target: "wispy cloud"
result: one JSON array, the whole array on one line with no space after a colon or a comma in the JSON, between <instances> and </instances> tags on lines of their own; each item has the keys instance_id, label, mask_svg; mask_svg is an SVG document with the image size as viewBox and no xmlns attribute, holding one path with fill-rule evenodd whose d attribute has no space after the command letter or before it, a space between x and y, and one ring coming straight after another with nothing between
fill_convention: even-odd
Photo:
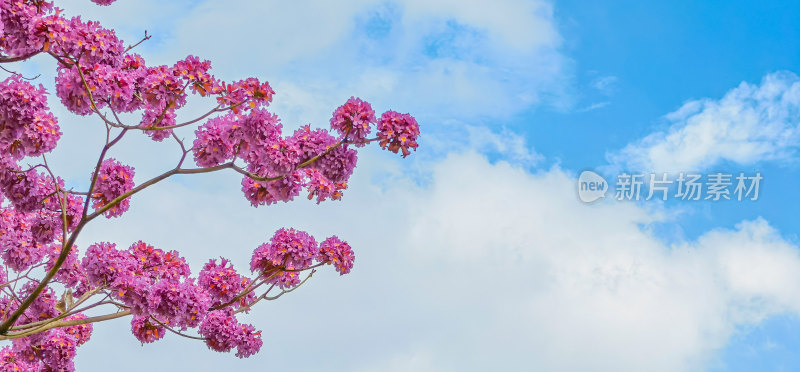
<instances>
[{"instance_id":1,"label":"wispy cloud","mask_svg":"<svg viewBox=\"0 0 800 372\"><path fill-rule=\"evenodd\" d=\"M603 108L607 106L612 102L609 101L605 101L603 102L599 102L591 104L578 110L578 112L587 112Z\"/></svg>"},{"instance_id":2,"label":"wispy cloud","mask_svg":"<svg viewBox=\"0 0 800 372\"><path fill-rule=\"evenodd\" d=\"M605 95L611 95L616 89L616 85L619 79L615 76L603 76L595 78L591 81L589 85L596 90Z\"/></svg>"},{"instance_id":3,"label":"wispy cloud","mask_svg":"<svg viewBox=\"0 0 800 372\"><path fill-rule=\"evenodd\" d=\"M765 76L759 84L742 83L728 92L720 99L706 99L690 101L677 110L664 117L670 127L630 144L621 150L609 154L608 158L611 163L630 169L662 172L703 170L725 161L746 165L762 161L792 161L800 143L800 77L790 72L777 72Z\"/></svg>"},{"instance_id":4,"label":"wispy cloud","mask_svg":"<svg viewBox=\"0 0 800 372\"><path fill-rule=\"evenodd\" d=\"M561 41L550 4L542 1L505 0L492 2L474 1L467 4L461 1L403 1L353 0L333 3L324 1L303 2L245 1L233 3L205 2L177 20L174 35L162 54L177 58L189 53L211 59L224 77L256 75L268 79L280 88L282 84L292 84L293 91L315 102L283 102L290 106L330 106L329 102L342 103L353 93L380 105L392 104L402 110L437 118L506 117L536 104L564 105L568 98L564 91L571 63L560 51ZM325 112L308 114L296 119L306 121L326 119L332 108L326 108ZM277 89L276 104L285 98Z\"/></svg>"}]
</instances>

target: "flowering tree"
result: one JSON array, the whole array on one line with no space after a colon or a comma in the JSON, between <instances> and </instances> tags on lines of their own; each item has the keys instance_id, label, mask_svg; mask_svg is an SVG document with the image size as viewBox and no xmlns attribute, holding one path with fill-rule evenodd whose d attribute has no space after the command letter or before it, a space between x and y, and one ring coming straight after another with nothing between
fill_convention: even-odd
<instances>
[{"instance_id":1,"label":"flowering tree","mask_svg":"<svg viewBox=\"0 0 800 372\"><path fill-rule=\"evenodd\" d=\"M242 174L242 193L254 207L292 200L304 190L317 202L340 199L358 159L356 149L373 142L404 157L417 147L418 125L412 116L388 110L378 119L369 103L353 97L335 111L330 121L331 131L305 126L284 137L280 120L266 109L275 93L268 83L252 78L234 82L222 82L209 73L211 63L191 56L170 66L149 66L132 49L141 42L128 47L111 31L94 22L68 17L46 0L0 0L0 67L10 75L0 83L0 255L4 264L0 271L0 339L11 343L0 350L0 370L73 370L76 348L89 340L94 323L130 315L132 334L143 343L155 342L168 332L205 342L212 350L248 357L258 352L263 342L254 326L238 322L237 316L263 300L273 300L303 284L321 265L332 265L341 275L350 272L355 257L349 244L332 235L320 242L305 232L289 228L278 229L271 240L253 250L249 275L236 270L230 261L212 259L193 277L183 256L139 241L126 248L110 242L88 242L82 259L77 248L82 229L98 217L114 218L126 213L132 196L174 175L232 171ZM95 164L87 165L88 190L74 190L49 168L46 155L55 148L61 135L57 119L49 110L45 89L2 66L41 55L51 57L57 62L56 95L71 113L95 117L107 136ZM156 141L174 141L181 154L174 167L147 181L135 180L134 169L108 156L109 150L125 138L140 132ZM195 119L178 123L175 112L185 105L190 92L212 102L208 111ZM192 143L185 143L172 129L198 124ZM121 113L142 113L139 123L124 123ZM114 0L92 0L99 5L110 5ZM378 135L369 137L375 125Z\"/></svg>"}]
</instances>

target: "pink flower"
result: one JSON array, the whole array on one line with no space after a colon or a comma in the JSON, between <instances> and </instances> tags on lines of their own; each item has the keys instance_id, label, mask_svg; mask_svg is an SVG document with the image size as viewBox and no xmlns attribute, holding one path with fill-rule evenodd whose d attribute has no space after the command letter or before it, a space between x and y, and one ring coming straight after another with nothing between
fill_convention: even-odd
<instances>
[{"instance_id":1,"label":"pink flower","mask_svg":"<svg viewBox=\"0 0 800 372\"><path fill-rule=\"evenodd\" d=\"M166 332L165 328L154 321L148 316L134 316L131 322L131 329L133 334L142 344L147 343L151 343L163 338Z\"/></svg>"},{"instance_id":2,"label":"pink flower","mask_svg":"<svg viewBox=\"0 0 800 372\"><path fill-rule=\"evenodd\" d=\"M254 252L251 259L251 270L265 277L271 277L270 282L278 284L282 288L293 287L300 283L298 271L310 267L317 252L317 244L313 237L305 232L293 229L282 228L276 232L269 243L262 244Z\"/></svg>"},{"instance_id":3,"label":"pink flower","mask_svg":"<svg viewBox=\"0 0 800 372\"><path fill-rule=\"evenodd\" d=\"M25 172L7 170L6 176L2 178L2 182L0 188L5 196L14 206L19 213L29 213L40 209L44 207L44 200L48 195L54 191L52 181L41 174L32 169Z\"/></svg>"},{"instance_id":4,"label":"pink flower","mask_svg":"<svg viewBox=\"0 0 800 372\"><path fill-rule=\"evenodd\" d=\"M237 320L230 311L215 311L208 314L199 327L198 332L206 338L206 345L211 349L220 352L228 352L238 345L240 328Z\"/></svg>"},{"instance_id":5,"label":"pink flower","mask_svg":"<svg viewBox=\"0 0 800 372\"><path fill-rule=\"evenodd\" d=\"M162 279L178 280L182 278L187 278L191 274L189 266L186 262L185 258L179 256L178 252L174 251L166 252L141 241L137 241L127 250L137 263L136 275L141 275L154 281Z\"/></svg>"},{"instance_id":6,"label":"pink flower","mask_svg":"<svg viewBox=\"0 0 800 372\"><path fill-rule=\"evenodd\" d=\"M193 151L195 162L202 167L212 167L223 163L233 158L235 147L238 143L235 133L237 129L233 122L237 116L230 114L209 120L195 131L197 137L193 144Z\"/></svg>"},{"instance_id":7,"label":"pink flower","mask_svg":"<svg viewBox=\"0 0 800 372\"><path fill-rule=\"evenodd\" d=\"M414 118L408 114L403 114L393 111L387 111L381 117L378 123L378 135L381 147L395 153L401 150L404 158L410 154L409 148L416 150L418 146L416 141L420 133L418 124Z\"/></svg>"},{"instance_id":8,"label":"pink flower","mask_svg":"<svg viewBox=\"0 0 800 372\"><path fill-rule=\"evenodd\" d=\"M83 345L90 340L93 330L93 326L90 322L86 324L81 324L69 326L64 328L64 330L67 334L71 335L75 338L77 346ZM73 320L85 319L88 317L83 314L78 313L67 317L64 320L68 321Z\"/></svg>"},{"instance_id":9,"label":"pink flower","mask_svg":"<svg viewBox=\"0 0 800 372\"><path fill-rule=\"evenodd\" d=\"M75 287L79 282L88 280L86 272L84 270L78 257L77 247L73 245L64 262L57 272L54 279L68 287ZM45 270L50 270L54 265L62 250L62 246L60 242L58 242L49 246L48 260L45 266Z\"/></svg>"},{"instance_id":10,"label":"pink flower","mask_svg":"<svg viewBox=\"0 0 800 372\"><path fill-rule=\"evenodd\" d=\"M68 333L63 329L53 329L48 331L43 340L37 346L39 358L47 370L70 371L74 371L74 365L73 360L76 354L76 349L78 345L76 338Z\"/></svg>"},{"instance_id":11,"label":"pink flower","mask_svg":"<svg viewBox=\"0 0 800 372\"><path fill-rule=\"evenodd\" d=\"M127 252L116 249L116 245L112 243L100 242L89 246L82 261L82 266L86 272L89 283L95 286L108 286L113 287L117 283L134 274L138 266L134 257Z\"/></svg>"},{"instance_id":12,"label":"pink flower","mask_svg":"<svg viewBox=\"0 0 800 372\"><path fill-rule=\"evenodd\" d=\"M154 285L148 298L149 308L150 312L161 317L169 324L182 329L189 327L195 327L200 324L205 317L210 306L210 297L190 280L182 282L170 280L161 280Z\"/></svg>"},{"instance_id":13,"label":"pink flower","mask_svg":"<svg viewBox=\"0 0 800 372\"><path fill-rule=\"evenodd\" d=\"M26 156L38 156L54 149L61 135L57 120L49 111L45 97L46 91L41 85L37 88L17 76L11 76L0 82L0 124L0 151L9 154L16 160Z\"/></svg>"},{"instance_id":14,"label":"pink flower","mask_svg":"<svg viewBox=\"0 0 800 372\"><path fill-rule=\"evenodd\" d=\"M98 22L89 21L83 22L78 16L67 20L61 17L60 12L42 18L36 26L36 34L43 38L41 49L63 58L78 59L81 66L107 65L116 67L120 65L121 59L124 52L123 42L117 38L114 31L102 28Z\"/></svg>"},{"instance_id":15,"label":"pink flower","mask_svg":"<svg viewBox=\"0 0 800 372\"><path fill-rule=\"evenodd\" d=\"M253 109L248 115L240 117L234 125L241 128L241 135L236 138L241 138L239 156L247 162L251 171L263 175L277 176L291 173L300 161L300 150L294 146L294 142L283 139L281 135L282 126L277 116L261 109Z\"/></svg>"},{"instance_id":16,"label":"pink flower","mask_svg":"<svg viewBox=\"0 0 800 372\"><path fill-rule=\"evenodd\" d=\"M25 1L0 1L0 28L3 36L0 40L0 50L4 55L17 57L29 55L42 50L46 39L46 34L38 31L43 23L43 19L53 8L52 2L41 2L41 4Z\"/></svg>"},{"instance_id":17,"label":"pink flower","mask_svg":"<svg viewBox=\"0 0 800 372\"><path fill-rule=\"evenodd\" d=\"M10 371L31 372L39 370L36 365L14 351L9 345L0 349L0 370L5 371Z\"/></svg>"},{"instance_id":18,"label":"pink flower","mask_svg":"<svg viewBox=\"0 0 800 372\"><path fill-rule=\"evenodd\" d=\"M342 196L342 192L347 186L347 182L335 183L328 179L317 169L305 169L306 180L303 186L306 186L309 192L308 199L311 200L316 196L316 200L318 204L329 198L333 200L340 200Z\"/></svg>"},{"instance_id":19,"label":"pink flower","mask_svg":"<svg viewBox=\"0 0 800 372\"><path fill-rule=\"evenodd\" d=\"M26 215L10 208L0 209L0 250L4 264L16 272L23 272L35 264L41 261L46 252L42 245L35 242Z\"/></svg>"},{"instance_id":20,"label":"pink flower","mask_svg":"<svg viewBox=\"0 0 800 372\"><path fill-rule=\"evenodd\" d=\"M258 79L252 78L236 82L226 85L222 85L221 94L217 99L219 103L232 109L236 113L245 110L261 108L268 106L275 92L267 82L261 83Z\"/></svg>"},{"instance_id":21,"label":"pink flower","mask_svg":"<svg viewBox=\"0 0 800 372\"><path fill-rule=\"evenodd\" d=\"M240 324L236 318L230 310L210 312L199 328L199 333L205 337L207 346L211 349L220 352L228 352L237 347L237 357L241 358L245 358L255 354L259 351L263 343L261 339L261 331L255 331L254 326L247 324Z\"/></svg>"},{"instance_id":22,"label":"pink flower","mask_svg":"<svg viewBox=\"0 0 800 372\"><path fill-rule=\"evenodd\" d=\"M62 235L64 223L61 212L61 201L62 197L66 207L65 214L68 231L73 231L77 226L82 216L84 202L83 198L73 194L62 195L60 197L51 193L46 195L42 201L45 207L27 215L30 224L32 233L35 241L42 244L47 244L53 242L53 240ZM64 190L63 181L59 180L59 189Z\"/></svg>"},{"instance_id":23,"label":"pink flower","mask_svg":"<svg viewBox=\"0 0 800 372\"><path fill-rule=\"evenodd\" d=\"M217 264L216 260L210 260L203 268L199 274L198 279L198 285L211 296L211 306L217 306L227 304L234 300L250 283L249 279L240 275L233 267L228 260L221 258L221 263ZM244 306L255 301L255 295L251 292L234 303L234 306Z\"/></svg>"},{"instance_id":24,"label":"pink flower","mask_svg":"<svg viewBox=\"0 0 800 372\"><path fill-rule=\"evenodd\" d=\"M246 176L242 179L242 190L252 206L269 205L280 201L287 202L293 200L299 193L302 188L302 175L301 171L297 171L285 177L274 181L256 181Z\"/></svg>"},{"instance_id":25,"label":"pink flower","mask_svg":"<svg viewBox=\"0 0 800 372\"><path fill-rule=\"evenodd\" d=\"M60 98L63 105L71 112L78 115L88 115L93 112L90 98L77 67L62 67L58 68L58 74L56 77L56 95ZM92 81L87 78L90 74L91 69L87 67L81 67L90 89L92 88ZM105 102L101 101L97 103L99 109L105 106Z\"/></svg>"},{"instance_id":26,"label":"pink flower","mask_svg":"<svg viewBox=\"0 0 800 372\"><path fill-rule=\"evenodd\" d=\"M311 167L317 169L327 178L333 182L338 183L343 183L347 182L357 164L357 154L356 150L348 148L344 145L330 150L323 156L318 159Z\"/></svg>"},{"instance_id":27,"label":"pink flower","mask_svg":"<svg viewBox=\"0 0 800 372\"><path fill-rule=\"evenodd\" d=\"M93 191L92 196L94 200L93 207L97 209L104 207L116 198L121 196L134 188L134 184L133 180L134 174L134 170L132 167L123 165L114 159L110 158L103 161L96 177L96 182ZM104 212L107 218L117 217L129 209L129 198L126 198L112 206L111 208Z\"/></svg>"},{"instance_id":28,"label":"pink flower","mask_svg":"<svg viewBox=\"0 0 800 372\"><path fill-rule=\"evenodd\" d=\"M197 57L190 55L185 59L176 63L173 67L173 74L182 79L187 83L190 84L190 88L193 92L202 96L219 93L221 90L220 82L207 72L211 69L211 62L206 60L200 61Z\"/></svg>"},{"instance_id":29,"label":"pink flower","mask_svg":"<svg viewBox=\"0 0 800 372\"><path fill-rule=\"evenodd\" d=\"M329 148L336 144L336 140L326 129L311 129L310 125L306 125L296 130L289 139L290 141L294 142L296 147L301 153L300 159L303 163L323 153Z\"/></svg>"},{"instance_id":30,"label":"pink flower","mask_svg":"<svg viewBox=\"0 0 800 372\"><path fill-rule=\"evenodd\" d=\"M252 109L248 115L237 116L237 120L235 126L241 127L242 139L248 143L250 147L249 151L258 151L259 148L268 147L277 141L281 139L282 124L277 116L263 109Z\"/></svg>"},{"instance_id":31,"label":"pink flower","mask_svg":"<svg viewBox=\"0 0 800 372\"><path fill-rule=\"evenodd\" d=\"M144 112L141 122L139 126L143 128L161 128L176 126L176 114L174 110L170 109L164 109L160 107L149 107ZM160 142L172 135L173 131L172 129L157 129L153 130L146 130L145 133L155 141Z\"/></svg>"},{"instance_id":32,"label":"pink flower","mask_svg":"<svg viewBox=\"0 0 800 372\"><path fill-rule=\"evenodd\" d=\"M58 315L59 313L55 306L58 301L53 288L46 286L40 294L25 311L24 316L19 319L23 319L22 323L28 323L51 318ZM40 283L34 279L25 283L19 291L18 295L22 298L29 296Z\"/></svg>"},{"instance_id":33,"label":"pink flower","mask_svg":"<svg viewBox=\"0 0 800 372\"><path fill-rule=\"evenodd\" d=\"M240 324L240 328L239 337L236 356L240 358L246 358L259 352L260 349L263 344L261 337L261 331L256 331L252 325L248 324Z\"/></svg>"},{"instance_id":34,"label":"pink flower","mask_svg":"<svg viewBox=\"0 0 800 372\"><path fill-rule=\"evenodd\" d=\"M365 141L376 121L375 113L370 104L358 98L351 97L346 103L335 110L330 122L331 128L337 131L343 136L345 140L355 143L356 146L365 146Z\"/></svg>"},{"instance_id":35,"label":"pink flower","mask_svg":"<svg viewBox=\"0 0 800 372\"><path fill-rule=\"evenodd\" d=\"M172 109L176 109L182 107L186 102L187 95L184 90L185 81L179 77L175 75L172 68L165 66L149 67L141 87L143 100L147 106L154 109L166 107Z\"/></svg>"},{"instance_id":36,"label":"pink flower","mask_svg":"<svg viewBox=\"0 0 800 372\"><path fill-rule=\"evenodd\" d=\"M349 273L353 266L354 256L353 252L349 244L340 240L336 235L328 238L320 244L319 253L317 257L318 260L333 265L337 272L338 272L342 275Z\"/></svg>"},{"instance_id":37,"label":"pink flower","mask_svg":"<svg viewBox=\"0 0 800 372\"><path fill-rule=\"evenodd\" d=\"M260 176L274 177L288 175L295 171L301 160L301 150L291 141L282 139L277 139L273 142L260 146L256 144L251 145L251 149L246 159L249 164L248 170Z\"/></svg>"}]
</instances>

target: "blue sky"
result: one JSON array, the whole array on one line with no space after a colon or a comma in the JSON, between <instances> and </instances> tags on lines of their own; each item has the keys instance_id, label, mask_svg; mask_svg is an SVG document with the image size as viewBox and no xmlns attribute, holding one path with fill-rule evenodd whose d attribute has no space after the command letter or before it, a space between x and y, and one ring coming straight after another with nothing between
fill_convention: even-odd
<instances>
[{"instance_id":1,"label":"blue sky","mask_svg":"<svg viewBox=\"0 0 800 372\"><path fill-rule=\"evenodd\" d=\"M686 1L664 2L566 2L557 2L556 15L561 21L563 33L569 39L566 53L574 59L576 65L575 78L584 107L607 101L603 108L586 112L564 111L535 108L519 122L520 128L531 122L539 123L528 137L531 144L542 154L560 159L565 167L572 169L589 167L610 152L663 127L662 116L675 110L688 100L720 97L743 81L757 84L766 73L781 71L797 72L800 57L797 37L800 25L794 18L800 4L789 2L712 1L699 3ZM800 231L800 220L791 217L782 205L795 188L798 168L790 162L773 163L759 162L747 167L721 166L722 170L739 171L760 170L768 174L770 192L753 209L735 205L714 206L714 213L704 220L691 220L683 226L692 237L712 226L727 225L756 214L767 217L789 235ZM599 75L615 76L613 92L610 96L591 90L591 84Z\"/></svg>"},{"instance_id":2,"label":"blue sky","mask_svg":"<svg viewBox=\"0 0 800 372\"><path fill-rule=\"evenodd\" d=\"M86 231L78 247L109 240L125 246L138 239L185 254L195 271L208 259L223 255L244 269L251 251L279 227L294 226L320 236L337 234L356 249L356 267L349 277L323 272L305 287L250 314L248 319L265 332L265 346L258 356L245 360L207 350L204 345L174 338L141 348L123 320L96 325L94 339L79 352L78 370L141 370L142 359L159 368L203 370L265 368L298 371L472 371L485 370L588 371L785 371L800 369L800 236L800 221L794 215L800 153L800 86L799 3L779 2L442 0L254 1L198 1L118 0L112 7L97 7L86 0L63 0L65 11L101 21L131 43L147 31L155 36L138 49L150 64L170 64L190 53L212 61L216 75L229 81L253 76L270 81L277 93L272 107L288 129L308 123L325 127L331 112L353 94L373 103L377 111L393 109L414 114L423 128L419 151L404 160L376 149L366 149L343 201L318 206L304 201L253 210L239 192L239 177L229 174L167 180L135 200L125 218L101 223ZM587 206L576 198L576 176L589 168L613 181L618 171L762 173L760 200L749 202L617 202L610 198ZM100 123L70 115L50 97L65 134L51 164L66 178L78 186L88 178L85 168L103 137ZM138 181L159 173L176 150L141 136L121 145L112 155L136 167ZM14 66L52 87L54 64L45 58ZM195 100L180 114L187 119L205 110L204 101Z\"/></svg>"}]
</instances>

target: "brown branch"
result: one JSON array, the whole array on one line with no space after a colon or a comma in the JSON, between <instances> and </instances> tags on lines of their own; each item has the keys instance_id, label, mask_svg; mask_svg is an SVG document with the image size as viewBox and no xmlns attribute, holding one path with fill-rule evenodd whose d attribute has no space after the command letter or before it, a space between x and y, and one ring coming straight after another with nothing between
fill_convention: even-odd
<instances>
[{"instance_id":1,"label":"brown branch","mask_svg":"<svg viewBox=\"0 0 800 372\"><path fill-rule=\"evenodd\" d=\"M25 311L35 300L47 286L64 263L75 241L83 228L89 221L87 218L88 208L91 201L91 197L87 197L84 204L84 208L81 219L75 229L70 236L66 243L62 243L62 249L52 268L46 274L33 291L25 298L17 309L4 321L0 325L0 335L5 335L8 331ZM96 182L99 169L108 150L120 140L126 132L124 129L114 140L108 141L109 137L107 135L107 142L100 154L90 185L89 191L89 195L91 195Z\"/></svg>"},{"instance_id":2,"label":"brown branch","mask_svg":"<svg viewBox=\"0 0 800 372\"><path fill-rule=\"evenodd\" d=\"M42 50L38 50L25 55L13 57L7 57L0 56L0 63L9 63L22 61L32 57L42 52Z\"/></svg>"},{"instance_id":3,"label":"brown branch","mask_svg":"<svg viewBox=\"0 0 800 372\"><path fill-rule=\"evenodd\" d=\"M109 320L119 318L124 316L131 315L129 310L119 312L100 316L90 317L79 319L75 319L67 321L61 321L52 323L48 325L47 329L37 330L37 333L50 329L86 324Z\"/></svg>"},{"instance_id":4,"label":"brown branch","mask_svg":"<svg viewBox=\"0 0 800 372\"><path fill-rule=\"evenodd\" d=\"M46 158L44 154L42 154L43 163L45 168L52 178L55 189L61 209L62 225L62 243L67 240L68 228L68 224L66 212L67 209L66 204L66 195L61 193L62 191L58 185L58 180L49 167Z\"/></svg>"},{"instance_id":5,"label":"brown branch","mask_svg":"<svg viewBox=\"0 0 800 372\"><path fill-rule=\"evenodd\" d=\"M251 281L251 283L240 293L231 300L224 304L221 304L213 307L209 310L218 310L229 306L247 295L265 283L272 279L280 273L280 271L276 271L266 278L257 284L256 280Z\"/></svg>"},{"instance_id":6,"label":"brown branch","mask_svg":"<svg viewBox=\"0 0 800 372\"><path fill-rule=\"evenodd\" d=\"M36 332L30 331L26 331L8 334L0 336L0 340L9 340L28 336L32 334L39 333L51 329L92 323L114 319L129 315L131 314L129 310L119 312L100 316L91 317L80 319L75 319L67 321L61 321L50 323L41 329L36 329Z\"/></svg>"},{"instance_id":7,"label":"brown branch","mask_svg":"<svg viewBox=\"0 0 800 372\"><path fill-rule=\"evenodd\" d=\"M135 44L128 47L126 49L123 53L124 54L133 49L145 41L150 39L152 35L148 35L146 29L145 31L145 35L140 41Z\"/></svg>"},{"instance_id":8,"label":"brown branch","mask_svg":"<svg viewBox=\"0 0 800 372\"><path fill-rule=\"evenodd\" d=\"M0 69L1 69L4 71L13 75L16 75L20 77L24 80L26 80L31 81L36 79L42 75L40 74L39 74L31 78L28 78L24 76L20 73L18 73L14 71L12 71L0 65Z\"/></svg>"},{"instance_id":9,"label":"brown branch","mask_svg":"<svg viewBox=\"0 0 800 372\"><path fill-rule=\"evenodd\" d=\"M154 320L160 325L171 332L178 335L186 338L198 340L202 341L206 341L206 338L198 337L185 334L170 327L165 324L157 319L156 317L151 315L150 318Z\"/></svg>"},{"instance_id":10,"label":"brown branch","mask_svg":"<svg viewBox=\"0 0 800 372\"><path fill-rule=\"evenodd\" d=\"M278 298L287 293L289 293L295 290L301 286L312 277L316 270L312 270L307 277L296 286L287 290L282 290L281 293L277 294L278 295L271 297L265 295L267 294L260 296L262 297L266 300L270 301L278 299Z\"/></svg>"}]
</instances>

